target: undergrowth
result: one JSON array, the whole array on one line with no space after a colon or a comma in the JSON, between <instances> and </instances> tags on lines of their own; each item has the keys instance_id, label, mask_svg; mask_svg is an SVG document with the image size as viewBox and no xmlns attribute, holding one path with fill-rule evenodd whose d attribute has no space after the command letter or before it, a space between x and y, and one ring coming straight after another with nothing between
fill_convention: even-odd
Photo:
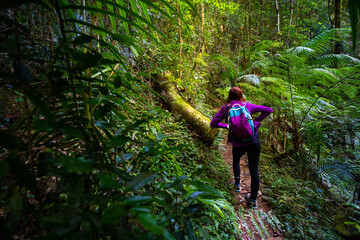
<instances>
[{"instance_id":1,"label":"undergrowth","mask_svg":"<svg viewBox=\"0 0 360 240\"><path fill-rule=\"evenodd\" d=\"M204 200L216 207L210 207L206 210L210 220L205 227L214 238L221 239L234 239L240 234L237 223L237 216L231 203L233 199L230 194L229 180L232 176L224 162L220 151L224 133L220 132L214 144L210 147L205 145L188 126L184 119L165 110L159 110L156 120L151 122L151 127L154 135L159 140L159 134L170 147L178 147L178 151L172 155L175 161L168 161L164 163L169 174L169 178L183 175L191 177L195 176L219 190L225 199L213 200ZM208 239L206 235L197 236Z\"/></svg>"},{"instance_id":2,"label":"undergrowth","mask_svg":"<svg viewBox=\"0 0 360 240\"><path fill-rule=\"evenodd\" d=\"M262 157L261 170L260 170L263 187L263 199L269 203L275 214L280 220L282 224L282 229L286 238L293 239L343 239L335 231L333 224L336 211L339 206L331 193L325 189L319 187L314 181L307 181L294 177L297 170L289 167L280 167L275 163L271 159L268 155L264 154Z\"/></svg>"}]
</instances>

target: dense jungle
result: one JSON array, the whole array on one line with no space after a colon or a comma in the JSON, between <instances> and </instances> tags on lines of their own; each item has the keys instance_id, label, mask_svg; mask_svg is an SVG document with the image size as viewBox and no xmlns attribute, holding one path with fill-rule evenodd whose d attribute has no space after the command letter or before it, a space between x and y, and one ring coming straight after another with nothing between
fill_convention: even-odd
<instances>
[{"instance_id":1,"label":"dense jungle","mask_svg":"<svg viewBox=\"0 0 360 240\"><path fill-rule=\"evenodd\" d=\"M0 239L331 239L360 239L360 46L359 42L360 0L157 0L1 0L0 8ZM274 112L262 122L258 133L262 147L259 166L260 186L257 209L248 208L243 195L249 191L249 178L246 154L240 161L242 192L235 193L231 149L226 140L229 130L210 127L210 121L225 103L230 89L235 86L241 87L247 102L272 108Z\"/></svg>"}]
</instances>

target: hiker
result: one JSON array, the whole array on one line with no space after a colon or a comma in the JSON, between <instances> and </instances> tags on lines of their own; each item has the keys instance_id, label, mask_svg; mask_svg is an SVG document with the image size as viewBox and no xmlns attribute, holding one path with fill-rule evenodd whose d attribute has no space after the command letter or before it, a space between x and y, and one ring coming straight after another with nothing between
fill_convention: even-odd
<instances>
[{"instance_id":1,"label":"hiker","mask_svg":"<svg viewBox=\"0 0 360 240\"><path fill-rule=\"evenodd\" d=\"M247 194L245 197L251 207L256 208L257 207L256 200L259 188L259 181L258 166L261 147L257 132L260 126L261 121L273 112L272 108L256 105L246 102L241 89L238 87L231 87L226 103L219 111L212 120L210 124L211 127L224 128L229 128L228 143L232 144L233 164L233 169L235 180L235 184L234 189L239 193L241 189L240 184L240 159L247 151L249 169L251 177L251 194ZM232 107L240 109L238 108L245 105L245 113L248 111L251 115L257 112L262 112L258 117L251 121L253 125L252 129L254 134L247 139L239 139L232 130L236 123L233 120L233 126L229 125L229 120L233 119L228 117L229 110L232 111ZM220 123L224 118L227 123ZM245 118L246 121L249 121Z\"/></svg>"}]
</instances>

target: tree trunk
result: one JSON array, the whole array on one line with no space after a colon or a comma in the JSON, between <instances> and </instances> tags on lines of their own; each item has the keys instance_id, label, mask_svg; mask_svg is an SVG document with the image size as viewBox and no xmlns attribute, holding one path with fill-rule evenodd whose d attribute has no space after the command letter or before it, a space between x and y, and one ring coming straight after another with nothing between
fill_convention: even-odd
<instances>
[{"instance_id":1,"label":"tree trunk","mask_svg":"<svg viewBox=\"0 0 360 240\"><path fill-rule=\"evenodd\" d=\"M341 25L341 0L335 0L334 18L335 26L336 29L339 29ZM337 41L335 44L334 49L334 53L336 54L340 54L341 52L341 41Z\"/></svg>"},{"instance_id":2,"label":"tree trunk","mask_svg":"<svg viewBox=\"0 0 360 240\"><path fill-rule=\"evenodd\" d=\"M203 1L201 4L201 53L203 54L205 51L205 38L204 33L205 17L205 9Z\"/></svg>"},{"instance_id":3,"label":"tree trunk","mask_svg":"<svg viewBox=\"0 0 360 240\"><path fill-rule=\"evenodd\" d=\"M180 17L178 17L179 33L179 43L180 47L179 52L179 78L181 81L182 73L181 69L182 61L181 57L182 53L182 39L180 23ZM177 13L180 14L180 10L179 1L177 1Z\"/></svg>"},{"instance_id":4,"label":"tree trunk","mask_svg":"<svg viewBox=\"0 0 360 240\"><path fill-rule=\"evenodd\" d=\"M277 29L279 35L280 33L280 14L279 9L278 2L279 1L275 0L275 4L277 16Z\"/></svg>"},{"instance_id":5,"label":"tree trunk","mask_svg":"<svg viewBox=\"0 0 360 240\"><path fill-rule=\"evenodd\" d=\"M260 17L260 28L258 29L259 33L259 36L262 36L263 32L263 29L265 29L264 18L263 20L263 15L265 11L264 10L264 0L260 0L261 8L262 11L259 17Z\"/></svg>"},{"instance_id":6,"label":"tree trunk","mask_svg":"<svg viewBox=\"0 0 360 240\"><path fill-rule=\"evenodd\" d=\"M249 41L253 38L250 38L250 36L252 36L251 28L252 30L251 22L252 18L251 20L251 14L252 14L250 6L251 2L252 1L247 0L247 9L248 17L248 21L247 28L248 26L247 35L247 40L248 46L251 46L251 42Z\"/></svg>"},{"instance_id":7,"label":"tree trunk","mask_svg":"<svg viewBox=\"0 0 360 240\"><path fill-rule=\"evenodd\" d=\"M290 13L289 26L292 26L293 20L293 15L294 5L294 1L292 0L290 0Z\"/></svg>"},{"instance_id":8,"label":"tree trunk","mask_svg":"<svg viewBox=\"0 0 360 240\"><path fill-rule=\"evenodd\" d=\"M246 63L246 48L247 44L246 41L248 40L248 36L247 29L248 19L247 21L248 15L247 8L248 0L246 0L245 3L246 8L245 8L244 25L242 26L241 27L243 31L242 32L242 51L243 55L242 65L245 69Z\"/></svg>"},{"instance_id":9,"label":"tree trunk","mask_svg":"<svg viewBox=\"0 0 360 240\"><path fill-rule=\"evenodd\" d=\"M165 94L166 103L171 111L176 114L180 114L197 134L198 134L201 140L207 145L212 145L219 130L215 128L210 127L210 119L205 116L201 113L195 109L188 103L179 95L175 86L170 80L170 74L166 74L164 75L156 75L155 80L159 85L161 89Z\"/></svg>"},{"instance_id":10,"label":"tree trunk","mask_svg":"<svg viewBox=\"0 0 360 240\"><path fill-rule=\"evenodd\" d=\"M328 0L328 16L330 24L331 24L331 28L335 27L334 26L334 19L332 17L332 0Z\"/></svg>"}]
</instances>

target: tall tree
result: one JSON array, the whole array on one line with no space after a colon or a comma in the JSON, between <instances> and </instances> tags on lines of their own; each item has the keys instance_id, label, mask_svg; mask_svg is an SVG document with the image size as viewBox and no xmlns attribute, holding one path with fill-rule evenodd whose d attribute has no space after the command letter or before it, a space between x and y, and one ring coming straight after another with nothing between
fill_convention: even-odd
<instances>
[{"instance_id":1,"label":"tall tree","mask_svg":"<svg viewBox=\"0 0 360 240\"><path fill-rule=\"evenodd\" d=\"M275 0L275 5L277 17L277 31L279 35L280 33L280 13L279 9L278 0Z\"/></svg>"},{"instance_id":2,"label":"tall tree","mask_svg":"<svg viewBox=\"0 0 360 240\"><path fill-rule=\"evenodd\" d=\"M334 0L334 21L335 27L336 29L340 29L341 25L341 0ZM336 41L335 44L334 49L334 53L336 54L340 54L341 50L341 41Z\"/></svg>"},{"instance_id":3,"label":"tall tree","mask_svg":"<svg viewBox=\"0 0 360 240\"><path fill-rule=\"evenodd\" d=\"M180 18L180 11L179 0L177 2L177 12L179 16L178 17L178 23L179 27L178 25L179 37L179 79L181 79L182 75L182 68L181 70L182 62L182 35L180 23L181 23Z\"/></svg>"},{"instance_id":4,"label":"tall tree","mask_svg":"<svg viewBox=\"0 0 360 240\"><path fill-rule=\"evenodd\" d=\"M348 7L350 15L351 25L352 33L353 47L353 51L355 51L357 42L357 38L359 22L360 10L360 1L358 0L348 0Z\"/></svg>"}]
</instances>

